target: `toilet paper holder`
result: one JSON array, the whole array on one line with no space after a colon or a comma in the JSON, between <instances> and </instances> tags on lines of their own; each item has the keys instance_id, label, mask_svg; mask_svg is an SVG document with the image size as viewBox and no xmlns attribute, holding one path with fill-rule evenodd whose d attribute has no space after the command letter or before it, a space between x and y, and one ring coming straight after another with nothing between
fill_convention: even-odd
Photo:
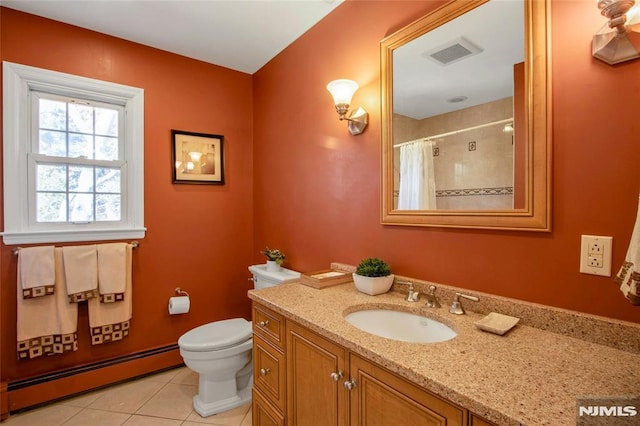
<instances>
[{"instance_id":1,"label":"toilet paper holder","mask_svg":"<svg viewBox=\"0 0 640 426\"><path fill-rule=\"evenodd\" d=\"M183 290L179 287L178 287L176 288L175 289L175 294L179 296L189 296L188 292L187 292Z\"/></svg>"}]
</instances>

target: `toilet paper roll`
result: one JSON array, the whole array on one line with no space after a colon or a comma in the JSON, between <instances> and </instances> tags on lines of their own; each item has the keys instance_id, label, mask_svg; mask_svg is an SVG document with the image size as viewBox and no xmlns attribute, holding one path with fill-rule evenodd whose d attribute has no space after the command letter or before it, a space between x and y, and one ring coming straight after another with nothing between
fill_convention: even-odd
<instances>
[{"instance_id":1,"label":"toilet paper roll","mask_svg":"<svg viewBox=\"0 0 640 426\"><path fill-rule=\"evenodd\" d=\"M168 310L170 315L188 313L190 308L190 300L188 296L178 296L176 297L171 297L169 300Z\"/></svg>"}]
</instances>

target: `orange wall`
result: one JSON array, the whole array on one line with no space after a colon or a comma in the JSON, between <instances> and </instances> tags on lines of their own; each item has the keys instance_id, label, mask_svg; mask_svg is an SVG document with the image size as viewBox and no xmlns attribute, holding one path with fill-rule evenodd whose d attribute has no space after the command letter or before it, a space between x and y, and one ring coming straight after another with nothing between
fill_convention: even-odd
<instances>
[{"instance_id":1,"label":"orange wall","mask_svg":"<svg viewBox=\"0 0 640 426\"><path fill-rule=\"evenodd\" d=\"M17 362L15 351L16 257L11 254L12 247L2 245L0 252L1 369L3 380L12 380L174 343L186 330L209 321L237 316L250 317L250 307L246 292L250 287L247 268L252 260L253 217L252 212L252 128L246 123L252 120L252 79L249 75L9 9L0 8L0 59L9 61L139 87L145 89L145 223L148 233L134 252L134 277L133 316L130 336L122 342L90 347L86 306L81 306L79 322L79 350L74 354ZM225 186L172 184L170 133L172 129L225 135ZM191 313L184 315L168 316L167 304L176 287L181 287L192 295Z\"/></svg>"},{"instance_id":2,"label":"orange wall","mask_svg":"<svg viewBox=\"0 0 640 426\"><path fill-rule=\"evenodd\" d=\"M612 67L591 57L591 36L605 23L593 1L552 1L553 129L554 147L553 188L553 229L552 233L511 232L380 226L380 105L379 40L435 7L435 2L347 1L254 75L254 221L256 247L275 246L287 253L290 266L303 272L326 268L332 260L355 264L367 256L384 257L398 274L640 323L640 311L623 298L612 278L579 274L580 234L613 235L613 268L615 273L622 263L631 234L638 202L640 145L638 111L640 88L640 60ZM339 122L325 84L336 78L352 78L361 84L352 103L370 111L370 124L362 135L349 136L344 122Z\"/></svg>"}]
</instances>

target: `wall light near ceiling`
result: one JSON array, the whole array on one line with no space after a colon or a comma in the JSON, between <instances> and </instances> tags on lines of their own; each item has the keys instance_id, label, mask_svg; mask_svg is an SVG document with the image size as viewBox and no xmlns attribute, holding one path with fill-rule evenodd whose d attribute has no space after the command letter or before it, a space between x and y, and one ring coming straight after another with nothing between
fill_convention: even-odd
<instances>
[{"instance_id":1,"label":"wall light near ceiling","mask_svg":"<svg viewBox=\"0 0 640 426\"><path fill-rule=\"evenodd\" d=\"M638 58L640 57L640 24L634 22L633 17L628 21L627 13L635 5L635 0L598 0L597 3L602 15L609 19L608 25L606 25L594 36L592 45L593 49L592 54L597 58L611 65Z\"/></svg>"},{"instance_id":2,"label":"wall light near ceiling","mask_svg":"<svg viewBox=\"0 0 640 426\"><path fill-rule=\"evenodd\" d=\"M368 123L368 114L363 108L359 107L346 118L353 95L359 86L355 81L344 79L338 79L327 84L327 89L333 97L336 110L340 120L347 120L350 134L355 135L362 134Z\"/></svg>"}]
</instances>

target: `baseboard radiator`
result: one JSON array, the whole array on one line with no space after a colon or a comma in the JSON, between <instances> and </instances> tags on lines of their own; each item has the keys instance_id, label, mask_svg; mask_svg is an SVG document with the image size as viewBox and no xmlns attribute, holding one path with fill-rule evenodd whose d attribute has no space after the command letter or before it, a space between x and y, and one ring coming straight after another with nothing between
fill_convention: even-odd
<instances>
[{"instance_id":1,"label":"baseboard radiator","mask_svg":"<svg viewBox=\"0 0 640 426\"><path fill-rule=\"evenodd\" d=\"M180 355L178 345L174 344L123 356L116 358L63 370L23 380L8 382L6 389L6 403L2 405L1 417L5 419L9 412L13 412L33 407L100 388L181 366L183 361Z\"/></svg>"}]
</instances>

